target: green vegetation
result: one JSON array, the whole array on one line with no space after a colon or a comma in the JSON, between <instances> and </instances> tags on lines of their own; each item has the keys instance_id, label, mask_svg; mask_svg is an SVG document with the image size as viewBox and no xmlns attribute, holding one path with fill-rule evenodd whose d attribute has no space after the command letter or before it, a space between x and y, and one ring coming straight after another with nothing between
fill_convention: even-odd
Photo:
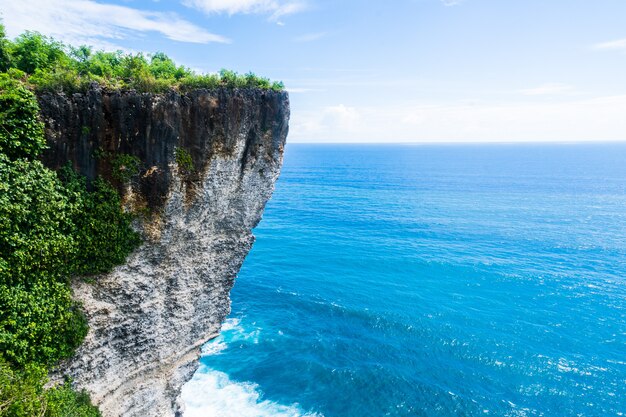
<instances>
[{"instance_id":1,"label":"green vegetation","mask_svg":"<svg viewBox=\"0 0 626 417\"><path fill-rule=\"evenodd\" d=\"M98 409L92 405L89 396L85 391L77 392L73 390L70 383L66 382L65 384L50 389L45 392L46 409L45 414L46 417L66 417L70 416L83 417L100 417L101 415Z\"/></svg>"},{"instance_id":2,"label":"green vegetation","mask_svg":"<svg viewBox=\"0 0 626 417\"><path fill-rule=\"evenodd\" d=\"M62 181L66 191L77 206L78 215L73 218L74 227L71 233L75 246L78 250L68 259L69 274L85 276L109 272L114 266L124 263L127 255L135 249L141 242L140 235L130 227L134 216L121 210L121 200L119 194L111 185L101 178L96 179L93 183L91 192L87 192L85 178L76 173L70 166L66 166L58 174Z\"/></svg>"},{"instance_id":3,"label":"green vegetation","mask_svg":"<svg viewBox=\"0 0 626 417\"><path fill-rule=\"evenodd\" d=\"M140 242L139 236L131 227L132 215L122 211L119 195L105 180L97 179L88 192L86 180L68 166L57 173L45 167L37 158L45 146L42 123L38 119L39 110L36 98L27 87L31 77L26 77L22 71L45 75L42 69L59 62L71 62L61 45L39 35L25 34L12 43L2 39L0 43L0 67L9 70L0 74L0 417L38 416L55 417L67 416L86 417L100 416L98 410L90 404L87 394L74 391L69 383L46 390L47 370L61 359L70 357L87 333L87 323L78 304L71 299L70 277L103 273L123 262L127 256ZM138 170L138 159L125 156L116 167L125 175ZM12 69L10 65L17 65L19 70Z\"/></svg>"},{"instance_id":4,"label":"green vegetation","mask_svg":"<svg viewBox=\"0 0 626 417\"><path fill-rule=\"evenodd\" d=\"M39 108L33 94L18 81L10 78L8 74L0 74L0 153L4 154L11 158L27 157L39 154L45 148L45 140L43 136L43 124L38 119Z\"/></svg>"},{"instance_id":5,"label":"green vegetation","mask_svg":"<svg viewBox=\"0 0 626 417\"><path fill-rule=\"evenodd\" d=\"M150 55L139 54L125 54L121 51L112 52L94 51L88 46L68 47L53 39L34 32L26 32L12 41L5 39L4 28L0 26L0 70L5 71L12 69L15 77L25 79L35 89L41 91L64 91L69 93L86 90L90 83L95 82L108 89L132 89L143 92L162 92L172 89L182 91L200 88L256 88L279 91L284 89L283 82L271 82L268 78L259 77L251 73L241 75L224 69L217 74L200 75L183 66L177 66L174 61L161 51Z\"/></svg>"},{"instance_id":6,"label":"green vegetation","mask_svg":"<svg viewBox=\"0 0 626 417\"><path fill-rule=\"evenodd\" d=\"M141 165L141 161L135 156L127 154L122 153L117 155L113 158L111 162L112 168L112 176L116 179L124 183L128 182L132 178L138 175L140 170Z\"/></svg>"},{"instance_id":7,"label":"green vegetation","mask_svg":"<svg viewBox=\"0 0 626 417\"><path fill-rule=\"evenodd\" d=\"M98 409L91 404L88 394L84 392L77 392L73 390L68 382L64 384L47 390L42 387L46 381L46 372L44 368L33 365L29 365L21 370L15 370L0 358L0 416L34 416L57 417L101 417Z\"/></svg>"},{"instance_id":8,"label":"green vegetation","mask_svg":"<svg viewBox=\"0 0 626 417\"><path fill-rule=\"evenodd\" d=\"M0 358L0 416L38 416L44 414L40 411L44 408L45 403L45 399L43 387L43 383L46 373L45 369L32 364L26 366L22 369L16 370Z\"/></svg>"},{"instance_id":9,"label":"green vegetation","mask_svg":"<svg viewBox=\"0 0 626 417\"><path fill-rule=\"evenodd\" d=\"M191 154L186 149L182 148L175 148L175 158L179 171L184 175L189 175L195 171L193 160Z\"/></svg>"}]
</instances>

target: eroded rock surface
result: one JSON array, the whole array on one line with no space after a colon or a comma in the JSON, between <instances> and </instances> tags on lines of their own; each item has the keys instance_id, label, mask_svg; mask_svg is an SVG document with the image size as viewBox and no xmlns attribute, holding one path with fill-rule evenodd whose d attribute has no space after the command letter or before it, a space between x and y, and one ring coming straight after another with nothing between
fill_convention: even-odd
<instances>
[{"instance_id":1,"label":"eroded rock surface","mask_svg":"<svg viewBox=\"0 0 626 417\"><path fill-rule=\"evenodd\" d=\"M199 90L186 94L170 93L158 95L129 92L104 92L94 85L87 93L74 95L44 94L39 99L50 147L43 160L54 169L70 160L79 171L92 179L99 175L112 179L124 193L127 204L147 213L138 226L144 233L145 243L128 258L128 263L88 283L78 279L73 283L75 297L83 303L90 327L88 336L73 358L60 366L58 376L70 375L78 387L87 389L105 416L172 416L182 411L178 399L181 387L196 370L201 345L217 334L230 309L229 290L253 242L251 230L259 221L279 174L288 127L289 103L287 93L256 90ZM113 157L120 154L135 155L141 162L140 172L128 183L112 178ZM178 166L175 155L175 148L185 149L193 158L193 171Z\"/></svg>"}]
</instances>

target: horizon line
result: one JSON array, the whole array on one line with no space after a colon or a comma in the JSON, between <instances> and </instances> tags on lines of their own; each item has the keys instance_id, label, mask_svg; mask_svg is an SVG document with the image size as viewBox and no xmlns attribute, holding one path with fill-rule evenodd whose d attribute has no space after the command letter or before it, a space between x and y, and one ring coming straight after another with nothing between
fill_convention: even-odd
<instances>
[{"instance_id":1,"label":"horizon line","mask_svg":"<svg viewBox=\"0 0 626 417\"><path fill-rule=\"evenodd\" d=\"M592 140L570 141L483 141L407 141L391 142L383 141L377 142L369 141L365 142L351 141L334 141L324 142L302 141L290 141L287 139L286 144L311 145L490 145L569 145L610 144L626 144L626 139L614 140Z\"/></svg>"}]
</instances>

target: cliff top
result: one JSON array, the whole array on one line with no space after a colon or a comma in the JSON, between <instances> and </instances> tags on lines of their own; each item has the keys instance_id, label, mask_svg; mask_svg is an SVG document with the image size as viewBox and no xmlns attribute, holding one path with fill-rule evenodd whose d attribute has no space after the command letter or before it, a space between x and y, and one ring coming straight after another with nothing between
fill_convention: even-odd
<instances>
[{"instance_id":1,"label":"cliff top","mask_svg":"<svg viewBox=\"0 0 626 417\"><path fill-rule=\"evenodd\" d=\"M19 79L38 92L44 91L74 93L87 91L94 82L107 90L131 90L156 93L174 90L183 92L201 88L207 89L224 88L256 88L266 90L283 91L284 87L283 83L270 80L252 73L242 74L223 69L219 73L207 74L199 74L188 68L177 64L162 52L146 55L142 53L131 54L120 51L111 52L95 51L89 46L72 47L35 32L26 32L12 40L8 40L5 35L4 27L0 24L0 72L8 72L12 78Z\"/></svg>"}]
</instances>

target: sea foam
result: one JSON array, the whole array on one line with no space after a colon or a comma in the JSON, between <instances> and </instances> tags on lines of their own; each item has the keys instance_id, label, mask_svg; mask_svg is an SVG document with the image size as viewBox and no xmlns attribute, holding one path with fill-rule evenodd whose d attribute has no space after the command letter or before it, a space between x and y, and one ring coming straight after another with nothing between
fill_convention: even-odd
<instances>
[{"instance_id":1,"label":"sea foam","mask_svg":"<svg viewBox=\"0 0 626 417\"><path fill-rule=\"evenodd\" d=\"M184 413L185 417L306 417L321 417L321 415L306 413L296 404L287 406L271 401L262 399L262 393L257 385L253 383L232 381L227 374L202 366L196 373L191 381L184 386L181 395L186 407Z\"/></svg>"},{"instance_id":2,"label":"sea foam","mask_svg":"<svg viewBox=\"0 0 626 417\"><path fill-rule=\"evenodd\" d=\"M192 379L182 389L181 397L185 405L185 417L316 417L323 417L319 414L305 413L297 404L285 405L263 399L263 394L258 385L250 382L239 382L231 380L227 374L201 365ZM236 341L247 340L257 344L260 329L256 328L251 330L244 328L239 318L229 318L223 323L221 334L202 347L202 356L211 356L220 354L228 348L228 344Z\"/></svg>"}]
</instances>

